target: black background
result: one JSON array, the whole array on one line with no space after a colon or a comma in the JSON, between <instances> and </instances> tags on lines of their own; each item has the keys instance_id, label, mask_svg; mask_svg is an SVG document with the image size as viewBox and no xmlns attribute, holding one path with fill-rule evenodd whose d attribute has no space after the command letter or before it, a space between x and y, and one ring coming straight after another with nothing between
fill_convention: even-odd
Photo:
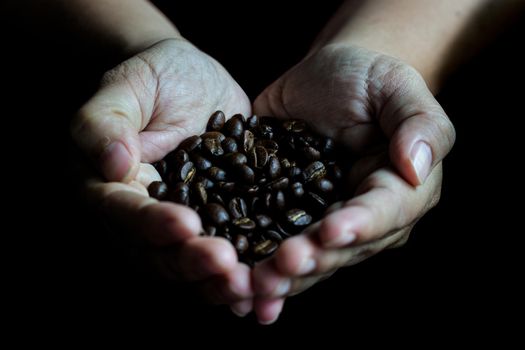
<instances>
[{"instance_id":1,"label":"black background","mask_svg":"<svg viewBox=\"0 0 525 350\"><path fill-rule=\"evenodd\" d=\"M158 282L139 271L74 195L68 161L71 152L68 131L69 118L95 89L106 63L94 64L98 53L73 49L78 45L49 36L45 40L37 39L30 24L25 31L16 26L16 18L6 22L12 30L4 30L2 116L6 205L3 250L14 281L5 285L16 297L7 303L15 309L11 323L22 326L52 326L51 336L64 329L86 332L80 323L89 322L88 332L106 326L132 325L141 327L159 323L175 334L183 329L220 330L226 338L234 331L253 336L264 336L286 332L294 337L302 337L295 329L315 327L324 337L339 326L348 330L331 336L348 337L365 329L402 328L406 333L415 325L423 326L444 316L440 329L444 334L465 333L465 325L498 326L505 312L518 313L517 291L512 284L521 274L513 275L520 255L515 253L522 230L519 225L524 205L511 205L508 198L521 199L521 175L515 167L523 160L521 142L523 134L517 123L523 119L525 59L522 51L525 23L523 19L505 31L496 41L452 75L438 97L457 129L457 143L445 163L445 176L441 203L418 223L405 248L385 252L357 266L345 269L305 293L289 299L279 322L271 327L259 327L252 316L242 321L229 314L227 308L204 305L180 286ZM337 2L323 2L323 6L302 4L298 9L273 0L262 4L171 5L171 1L158 1L160 7L174 20L182 34L222 63L252 98L303 56L314 37L337 7ZM410 319L406 326L399 320Z\"/></svg>"}]
</instances>

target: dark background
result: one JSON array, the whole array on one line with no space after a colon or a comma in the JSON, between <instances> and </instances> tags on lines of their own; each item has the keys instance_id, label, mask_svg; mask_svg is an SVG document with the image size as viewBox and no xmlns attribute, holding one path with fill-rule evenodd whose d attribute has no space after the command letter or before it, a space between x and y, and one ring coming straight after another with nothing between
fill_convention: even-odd
<instances>
[{"instance_id":1,"label":"dark background","mask_svg":"<svg viewBox=\"0 0 525 350\"><path fill-rule=\"evenodd\" d=\"M244 320L237 319L225 308L204 305L180 286L160 282L143 273L105 232L99 222L73 194L68 158L71 153L68 126L71 115L93 92L104 69L111 68L109 62L96 64L97 52L75 49L77 43L59 40L55 37L37 38L31 25L25 31L16 26L16 19L7 20L2 56L2 123L4 150L4 185L9 209L4 212L3 247L13 279L5 288L17 297L8 303L15 309L11 323L22 326L51 326L54 330L69 329L84 332L78 325L87 319L93 328L130 324L140 327L160 323L175 333L186 327L190 329L221 330L226 337L234 330L256 337L286 332L299 337L295 329L316 327L321 335L341 325L348 333L338 333L338 337L354 335L363 328L405 328L400 318L420 326L444 317L442 329L445 333L465 333L465 325L495 326L501 322L500 313L518 312L517 289L511 284L521 276L512 274L518 264L519 219L524 206L508 204L508 197L520 200L520 172L514 167L523 160L521 142L523 133L517 124L524 117L522 81L525 77L523 46L524 16L489 46L450 77L438 97L457 129L457 143L445 163L442 202L418 223L407 245L401 249L385 252L354 267L345 269L305 293L289 299L279 322L275 326L259 327L251 316ZM188 39L221 62L252 98L304 55L313 39L336 8L338 2L323 2L323 6L302 4L300 10L273 0L257 6L250 4L171 5L171 1L157 1Z\"/></svg>"}]
</instances>

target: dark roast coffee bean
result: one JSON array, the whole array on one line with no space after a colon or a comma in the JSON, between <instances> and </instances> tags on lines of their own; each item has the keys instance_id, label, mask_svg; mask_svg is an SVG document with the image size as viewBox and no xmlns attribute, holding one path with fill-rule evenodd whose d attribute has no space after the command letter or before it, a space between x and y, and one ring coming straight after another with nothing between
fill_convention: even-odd
<instances>
[{"instance_id":1,"label":"dark roast coffee bean","mask_svg":"<svg viewBox=\"0 0 525 350\"><path fill-rule=\"evenodd\" d=\"M225 118L226 120L224 113L221 111L215 111L211 116L208 122L207 127L207 131L216 131L221 130L225 123Z\"/></svg>"},{"instance_id":2,"label":"dark roast coffee bean","mask_svg":"<svg viewBox=\"0 0 525 350\"><path fill-rule=\"evenodd\" d=\"M244 164L235 167L235 171L236 173L245 184L249 184L250 185L254 183L255 181L255 172L248 165Z\"/></svg>"},{"instance_id":3,"label":"dark roast coffee bean","mask_svg":"<svg viewBox=\"0 0 525 350\"><path fill-rule=\"evenodd\" d=\"M209 131L199 136L201 137L203 141L210 138L218 140L220 142L224 141L226 137L225 136L225 135L218 131Z\"/></svg>"},{"instance_id":4,"label":"dark roast coffee bean","mask_svg":"<svg viewBox=\"0 0 525 350\"><path fill-rule=\"evenodd\" d=\"M312 192L306 192L306 197L312 207L316 208L316 210L323 211L327 208L328 205L324 199L318 195Z\"/></svg>"},{"instance_id":5,"label":"dark roast coffee bean","mask_svg":"<svg viewBox=\"0 0 525 350\"><path fill-rule=\"evenodd\" d=\"M266 240L259 243L253 247L253 252L256 256L263 257L267 256L271 254L278 248L278 244L275 242L271 240Z\"/></svg>"},{"instance_id":6,"label":"dark roast coffee bean","mask_svg":"<svg viewBox=\"0 0 525 350\"><path fill-rule=\"evenodd\" d=\"M311 187L313 190L319 194L324 195L328 194L332 192L334 187L333 183L327 179L323 178L322 179L318 179L311 182Z\"/></svg>"},{"instance_id":7,"label":"dark roast coffee bean","mask_svg":"<svg viewBox=\"0 0 525 350\"><path fill-rule=\"evenodd\" d=\"M280 159L280 162L281 168L286 169L288 169L292 167L292 165L288 159L287 158L284 158Z\"/></svg>"},{"instance_id":8,"label":"dark roast coffee bean","mask_svg":"<svg viewBox=\"0 0 525 350\"><path fill-rule=\"evenodd\" d=\"M213 192L208 194L208 202L216 203L221 205L224 206L225 206L225 202L220 194Z\"/></svg>"},{"instance_id":9,"label":"dark roast coffee bean","mask_svg":"<svg viewBox=\"0 0 525 350\"><path fill-rule=\"evenodd\" d=\"M233 192L235 188L235 183L233 182L227 182L221 181L217 183L217 188L223 193L224 193L228 194Z\"/></svg>"},{"instance_id":10,"label":"dark roast coffee bean","mask_svg":"<svg viewBox=\"0 0 525 350\"><path fill-rule=\"evenodd\" d=\"M252 220L250 218L244 217L233 220L232 224L239 230L247 231L251 231L255 229L256 227L256 223Z\"/></svg>"},{"instance_id":11,"label":"dark roast coffee bean","mask_svg":"<svg viewBox=\"0 0 525 350\"><path fill-rule=\"evenodd\" d=\"M216 138L208 138L203 140L202 145L203 143L203 148L206 153L216 157L220 156L224 154L224 150L222 149L221 142Z\"/></svg>"},{"instance_id":12,"label":"dark roast coffee bean","mask_svg":"<svg viewBox=\"0 0 525 350\"><path fill-rule=\"evenodd\" d=\"M207 203L207 197L208 199L207 193L204 182L196 182L193 187L195 187L193 189L194 197L198 205L203 205Z\"/></svg>"},{"instance_id":13,"label":"dark roast coffee bean","mask_svg":"<svg viewBox=\"0 0 525 350\"><path fill-rule=\"evenodd\" d=\"M310 164L304 169L303 174L304 181L307 183L314 180L324 177L326 174L326 169L323 163L319 161L316 161Z\"/></svg>"},{"instance_id":14,"label":"dark roast coffee bean","mask_svg":"<svg viewBox=\"0 0 525 350\"><path fill-rule=\"evenodd\" d=\"M278 191L272 195L272 206L273 210L279 211L283 211L286 207L286 202L284 193L282 191Z\"/></svg>"},{"instance_id":15,"label":"dark roast coffee bean","mask_svg":"<svg viewBox=\"0 0 525 350\"><path fill-rule=\"evenodd\" d=\"M292 120L288 121L284 121L283 126L287 131L295 133L299 133L304 132L306 128L306 124L304 121L298 120Z\"/></svg>"},{"instance_id":16,"label":"dark roast coffee bean","mask_svg":"<svg viewBox=\"0 0 525 350\"><path fill-rule=\"evenodd\" d=\"M165 183L161 181L153 181L148 187L148 192L150 196L159 200L160 200L164 199L167 195L168 191L168 185Z\"/></svg>"},{"instance_id":17,"label":"dark roast coffee bean","mask_svg":"<svg viewBox=\"0 0 525 350\"><path fill-rule=\"evenodd\" d=\"M245 130L241 138L241 142L243 151L246 153L252 148L254 147L254 143L255 137L253 133L249 130Z\"/></svg>"},{"instance_id":18,"label":"dark roast coffee bean","mask_svg":"<svg viewBox=\"0 0 525 350\"><path fill-rule=\"evenodd\" d=\"M183 182L178 182L172 189L168 191L168 199L176 203L182 204L185 205L189 205L190 199L190 190L188 185Z\"/></svg>"},{"instance_id":19,"label":"dark roast coffee bean","mask_svg":"<svg viewBox=\"0 0 525 350\"><path fill-rule=\"evenodd\" d=\"M159 161L154 163L153 165L154 167L162 178L164 179L167 175L168 171L168 166L166 161L165 160L161 160Z\"/></svg>"},{"instance_id":20,"label":"dark roast coffee bean","mask_svg":"<svg viewBox=\"0 0 525 350\"><path fill-rule=\"evenodd\" d=\"M292 209L288 211L285 213L286 222L296 227L301 226L305 226L310 224L312 220L312 217L302 209Z\"/></svg>"},{"instance_id":21,"label":"dark roast coffee bean","mask_svg":"<svg viewBox=\"0 0 525 350\"><path fill-rule=\"evenodd\" d=\"M270 179L274 179L278 177L280 175L281 171L281 165L279 159L275 156L271 156L269 159L267 166L267 175L268 175Z\"/></svg>"},{"instance_id":22,"label":"dark roast coffee bean","mask_svg":"<svg viewBox=\"0 0 525 350\"><path fill-rule=\"evenodd\" d=\"M249 246L249 242L246 236L242 235L243 234L238 234L235 238L233 242L235 248L237 252L237 253L242 254L246 252L248 250Z\"/></svg>"},{"instance_id":23,"label":"dark roast coffee bean","mask_svg":"<svg viewBox=\"0 0 525 350\"><path fill-rule=\"evenodd\" d=\"M247 163L247 158L245 154L238 152L233 152L235 153L230 153L224 156L224 160L227 165L231 167L234 167L238 165L242 165Z\"/></svg>"},{"instance_id":24,"label":"dark roast coffee bean","mask_svg":"<svg viewBox=\"0 0 525 350\"><path fill-rule=\"evenodd\" d=\"M259 146L264 147L267 151L267 152L271 154L275 154L279 149L279 147L278 143L273 140L261 139L260 139L255 142L255 146Z\"/></svg>"},{"instance_id":25,"label":"dark roast coffee bean","mask_svg":"<svg viewBox=\"0 0 525 350\"><path fill-rule=\"evenodd\" d=\"M258 128L258 133L260 137L267 139L272 139L274 135L273 129L270 125L264 124L260 124Z\"/></svg>"},{"instance_id":26,"label":"dark roast coffee bean","mask_svg":"<svg viewBox=\"0 0 525 350\"><path fill-rule=\"evenodd\" d=\"M211 161L206 158L205 158L198 154L194 153L193 155L192 153L192 160L197 170L204 171L212 167L212 165Z\"/></svg>"},{"instance_id":27,"label":"dark roast coffee bean","mask_svg":"<svg viewBox=\"0 0 525 350\"><path fill-rule=\"evenodd\" d=\"M247 124L249 128L254 129L259 125L259 117L256 115L251 115L247 120Z\"/></svg>"},{"instance_id":28,"label":"dark roast coffee bean","mask_svg":"<svg viewBox=\"0 0 525 350\"><path fill-rule=\"evenodd\" d=\"M301 154L307 162L311 162L320 160L321 156L321 153L317 150L314 148L310 146L309 146L302 148L302 154Z\"/></svg>"},{"instance_id":29,"label":"dark roast coffee bean","mask_svg":"<svg viewBox=\"0 0 525 350\"><path fill-rule=\"evenodd\" d=\"M296 166L292 166L292 167L288 169L288 177L293 180L296 181L300 179L301 180L303 180L304 179L302 170L298 167Z\"/></svg>"},{"instance_id":30,"label":"dark roast coffee bean","mask_svg":"<svg viewBox=\"0 0 525 350\"><path fill-rule=\"evenodd\" d=\"M281 177L281 178L274 180L268 183L266 186L272 190L275 191L285 190L288 187L289 183L289 179L285 177Z\"/></svg>"},{"instance_id":31,"label":"dark roast coffee bean","mask_svg":"<svg viewBox=\"0 0 525 350\"><path fill-rule=\"evenodd\" d=\"M194 179L195 182L201 182L203 183L206 190L208 190L214 187L214 182L209 179L201 175L197 176Z\"/></svg>"},{"instance_id":32,"label":"dark roast coffee bean","mask_svg":"<svg viewBox=\"0 0 525 350\"><path fill-rule=\"evenodd\" d=\"M221 205L216 203L209 203L202 207L202 211L205 217L212 223L219 227L223 226L230 221L229 215L225 208Z\"/></svg>"},{"instance_id":33,"label":"dark roast coffee bean","mask_svg":"<svg viewBox=\"0 0 525 350\"><path fill-rule=\"evenodd\" d=\"M273 222L271 218L268 216L263 214L259 214L255 216L255 221L258 227L263 229L269 227L272 223Z\"/></svg>"},{"instance_id":34,"label":"dark roast coffee bean","mask_svg":"<svg viewBox=\"0 0 525 350\"><path fill-rule=\"evenodd\" d=\"M230 201L228 205L229 210L232 218L237 219L248 216L248 210L247 205L244 199L239 197L235 197L230 200Z\"/></svg>"},{"instance_id":35,"label":"dark roast coffee bean","mask_svg":"<svg viewBox=\"0 0 525 350\"><path fill-rule=\"evenodd\" d=\"M181 181L185 183L187 183L191 182L196 173L196 169L194 165L191 161L187 161L180 169L179 168L175 174L174 172L176 182L180 182Z\"/></svg>"},{"instance_id":36,"label":"dark roast coffee bean","mask_svg":"<svg viewBox=\"0 0 525 350\"><path fill-rule=\"evenodd\" d=\"M217 167L213 166L214 167L209 168L207 172L211 180L217 182L222 181L226 181L226 172L223 170Z\"/></svg>"},{"instance_id":37,"label":"dark roast coffee bean","mask_svg":"<svg viewBox=\"0 0 525 350\"><path fill-rule=\"evenodd\" d=\"M334 142L333 139L327 137L323 139L323 140L321 143L321 149L325 157L330 158L334 155L336 147Z\"/></svg>"},{"instance_id":38,"label":"dark roast coffee bean","mask_svg":"<svg viewBox=\"0 0 525 350\"><path fill-rule=\"evenodd\" d=\"M224 139L221 144L225 154L236 152L238 151L238 147L237 142L236 140L230 137L228 137Z\"/></svg>"},{"instance_id":39,"label":"dark roast coffee bean","mask_svg":"<svg viewBox=\"0 0 525 350\"><path fill-rule=\"evenodd\" d=\"M282 242L283 239L281 235L277 232L273 230L269 230L264 232L264 236L266 239L274 241L279 243Z\"/></svg>"},{"instance_id":40,"label":"dark roast coffee bean","mask_svg":"<svg viewBox=\"0 0 525 350\"><path fill-rule=\"evenodd\" d=\"M288 238L292 236L292 232L291 234L289 231L284 229L283 225L282 225L278 222L276 222L275 225L276 229L280 235L284 238Z\"/></svg>"},{"instance_id":41,"label":"dark roast coffee bean","mask_svg":"<svg viewBox=\"0 0 525 350\"><path fill-rule=\"evenodd\" d=\"M195 135L188 138L181 142L178 148L183 150L189 153L200 146L202 142L202 140L199 136Z\"/></svg>"},{"instance_id":42,"label":"dark roast coffee bean","mask_svg":"<svg viewBox=\"0 0 525 350\"><path fill-rule=\"evenodd\" d=\"M269 156L267 150L263 147L259 146L255 146L257 147L254 147L255 159L253 165L255 168L262 169L267 164Z\"/></svg>"},{"instance_id":43,"label":"dark roast coffee bean","mask_svg":"<svg viewBox=\"0 0 525 350\"><path fill-rule=\"evenodd\" d=\"M226 122L226 123L223 130L227 135L236 139L240 139L242 134L244 130L243 119L242 115L238 114L236 114Z\"/></svg>"},{"instance_id":44,"label":"dark roast coffee bean","mask_svg":"<svg viewBox=\"0 0 525 350\"><path fill-rule=\"evenodd\" d=\"M302 197L304 194L305 192L302 183L298 182L294 182L290 187L293 197L297 198L297 199Z\"/></svg>"},{"instance_id":45,"label":"dark roast coffee bean","mask_svg":"<svg viewBox=\"0 0 525 350\"><path fill-rule=\"evenodd\" d=\"M205 231L208 236L212 236L212 237L216 235L217 233L217 228L214 226L208 225L204 225L204 227L203 227Z\"/></svg>"}]
</instances>

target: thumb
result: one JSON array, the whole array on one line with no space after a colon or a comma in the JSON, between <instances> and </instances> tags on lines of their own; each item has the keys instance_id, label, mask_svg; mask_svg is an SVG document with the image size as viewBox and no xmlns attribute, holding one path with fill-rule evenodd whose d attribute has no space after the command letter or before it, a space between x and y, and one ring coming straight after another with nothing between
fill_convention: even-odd
<instances>
[{"instance_id":1,"label":"thumb","mask_svg":"<svg viewBox=\"0 0 525 350\"><path fill-rule=\"evenodd\" d=\"M423 184L432 170L450 152L455 140L455 131L453 125L440 105L427 87L422 77L417 74L413 79L409 79L393 89L386 103L381 109L379 120L382 129L390 140L390 158L394 165L401 174L411 185L416 186Z\"/></svg>"},{"instance_id":2,"label":"thumb","mask_svg":"<svg viewBox=\"0 0 525 350\"><path fill-rule=\"evenodd\" d=\"M287 112L282 103L283 78L280 78L267 87L255 100L253 104L253 113L260 116L269 116L286 118L289 117Z\"/></svg>"},{"instance_id":3,"label":"thumb","mask_svg":"<svg viewBox=\"0 0 525 350\"><path fill-rule=\"evenodd\" d=\"M72 137L77 144L93 161L106 180L128 182L132 180L138 171L141 157L141 148L138 133L141 127L142 115L140 106L135 94L129 86L121 82L113 82L102 87L78 112L72 123L71 129Z\"/></svg>"}]
</instances>

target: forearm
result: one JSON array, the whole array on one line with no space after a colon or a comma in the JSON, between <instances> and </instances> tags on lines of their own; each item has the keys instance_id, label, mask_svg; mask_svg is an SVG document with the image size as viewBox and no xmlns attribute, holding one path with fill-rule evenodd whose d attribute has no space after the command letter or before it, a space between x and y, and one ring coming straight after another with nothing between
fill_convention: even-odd
<instances>
[{"instance_id":1,"label":"forearm","mask_svg":"<svg viewBox=\"0 0 525 350\"><path fill-rule=\"evenodd\" d=\"M124 56L130 56L163 39L180 37L179 33L175 27L156 7L146 0L51 0L45 1L32 0L28 1L9 1L7 14L19 17L26 28L34 31L33 35L44 37L55 35L59 35L58 41L62 35L69 40L68 44L74 45L74 40L78 40L78 45L106 51L111 55Z\"/></svg>"},{"instance_id":2,"label":"forearm","mask_svg":"<svg viewBox=\"0 0 525 350\"><path fill-rule=\"evenodd\" d=\"M320 35L314 44L313 51L329 43L348 43L384 53L401 59L414 66L423 76L433 91L437 90L442 79L450 69L466 58L495 34L505 21L509 22L509 17L525 4L523 0L352 0L347 0Z\"/></svg>"}]
</instances>

